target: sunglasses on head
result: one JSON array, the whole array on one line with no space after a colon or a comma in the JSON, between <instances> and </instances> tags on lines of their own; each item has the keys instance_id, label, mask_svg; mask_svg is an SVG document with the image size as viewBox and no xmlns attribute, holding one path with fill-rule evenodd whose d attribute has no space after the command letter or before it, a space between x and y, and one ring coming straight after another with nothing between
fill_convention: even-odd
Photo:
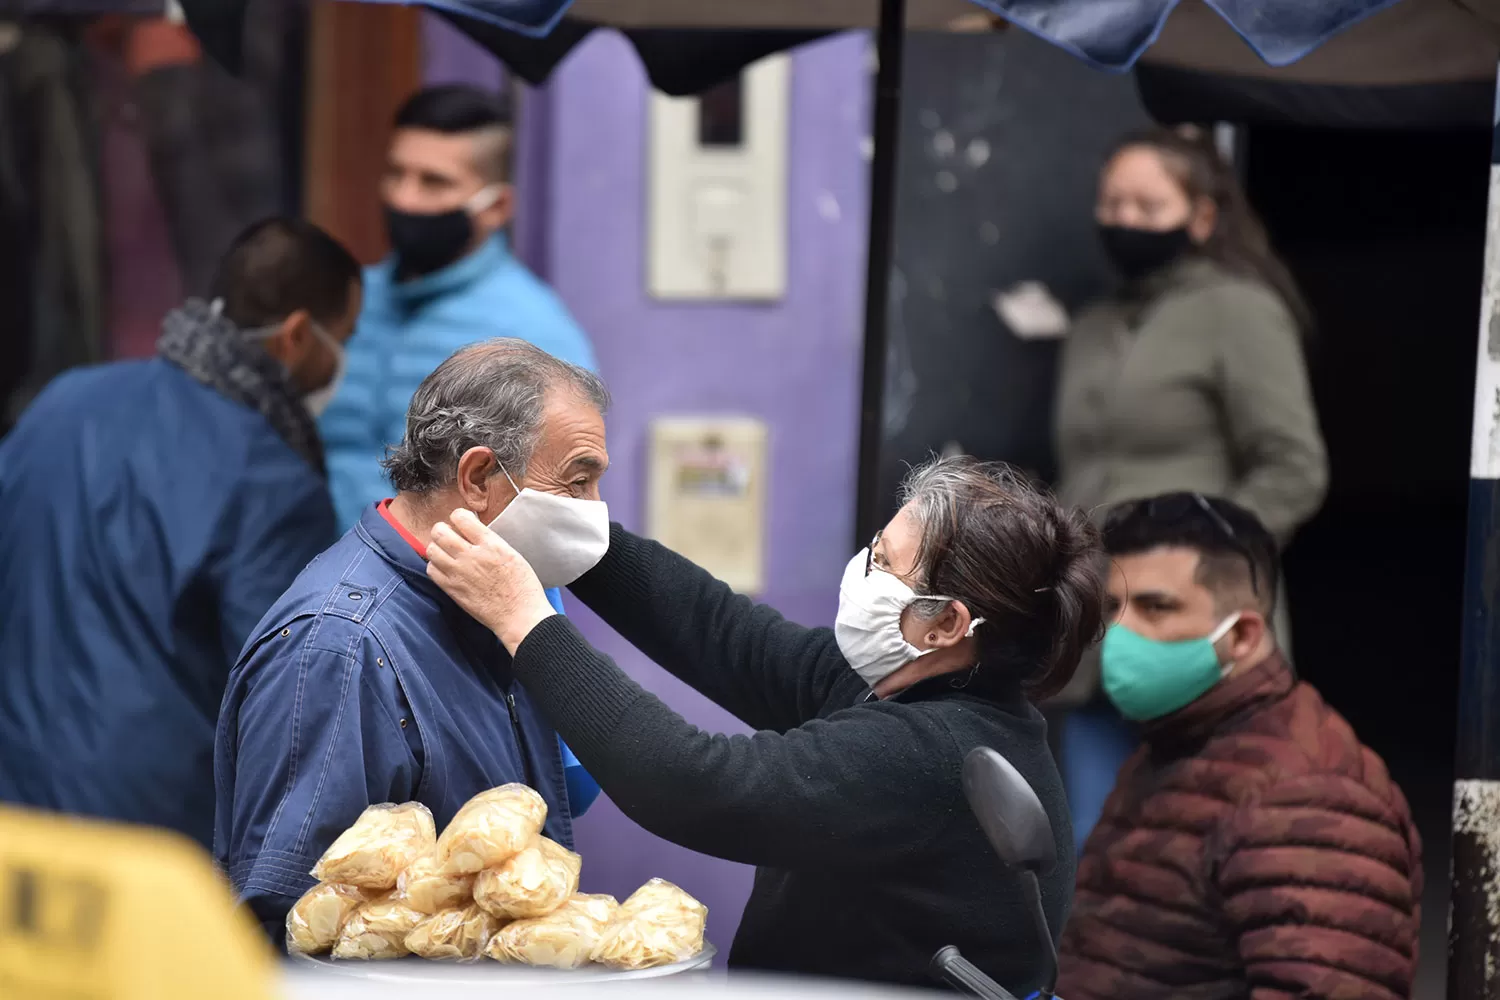
<instances>
[{"instance_id":1,"label":"sunglasses on head","mask_svg":"<svg viewBox=\"0 0 1500 1000\"><path fill-rule=\"evenodd\" d=\"M1230 524L1202 493L1192 492L1166 496L1140 501L1133 507L1132 512L1144 512L1149 519L1167 522L1178 522L1201 513L1206 516L1226 543L1238 554L1244 558L1249 568L1252 592L1259 596L1257 563L1252 552Z\"/></svg>"}]
</instances>

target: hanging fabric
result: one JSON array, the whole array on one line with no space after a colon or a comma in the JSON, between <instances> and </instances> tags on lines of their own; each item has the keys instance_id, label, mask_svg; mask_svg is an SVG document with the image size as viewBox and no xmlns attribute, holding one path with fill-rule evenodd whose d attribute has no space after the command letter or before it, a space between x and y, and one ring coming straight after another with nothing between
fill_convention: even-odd
<instances>
[{"instance_id":1,"label":"hanging fabric","mask_svg":"<svg viewBox=\"0 0 1500 1000\"><path fill-rule=\"evenodd\" d=\"M136 32L179 33L192 46L191 55L148 68L135 79L133 90L159 196L164 208L186 294L206 297L219 259L242 229L264 218L290 209L274 98L281 22L269 5L258 5L245 31L251 71L239 80L203 56L186 28L163 20L137 26Z\"/></svg>"},{"instance_id":2,"label":"hanging fabric","mask_svg":"<svg viewBox=\"0 0 1500 1000\"><path fill-rule=\"evenodd\" d=\"M30 305L24 324L6 329L21 341L25 376L9 388L0 419L6 427L54 375L71 366L102 361L103 274L96 149L81 53L56 29L44 23L27 23L0 57L0 91L6 112L0 120L0 151L5 220L12 233L26 233L22 253L29 252L32 261L24 288L15 289Z\"/></svg>"}]
</instances>

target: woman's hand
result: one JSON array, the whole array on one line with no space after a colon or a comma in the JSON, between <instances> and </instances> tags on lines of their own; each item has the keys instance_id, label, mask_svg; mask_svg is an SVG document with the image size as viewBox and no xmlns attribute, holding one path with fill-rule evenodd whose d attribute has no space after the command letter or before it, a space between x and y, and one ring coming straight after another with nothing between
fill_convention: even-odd
<instances>
[{"instance_id":1,"label":"woman's hand","mask_svg":"<svg viewBox=\"0 0 1500 1000\"><path fill-rule=\"evenodd\" d=\"M428 550L427 574L471 616L492 630L512 655L537 624L556 613L530 565L505 540L482 524L473 513L462 508L454 512L447 524L440 523L433 529Z\"/></svg>"}]
</instances>

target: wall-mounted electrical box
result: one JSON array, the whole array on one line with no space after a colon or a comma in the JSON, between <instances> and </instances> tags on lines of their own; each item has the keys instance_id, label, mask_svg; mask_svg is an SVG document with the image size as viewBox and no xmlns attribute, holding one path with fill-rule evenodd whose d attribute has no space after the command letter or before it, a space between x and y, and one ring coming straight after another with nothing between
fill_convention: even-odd
<instances>
[{"instance_id":1,"label":"wall-mounted electrical box","mask_svg":"<svg viewBox=\"0 0 1500 1000\"><path fill-rule=\"evenodd\" d=\"M758 61L736 77L696 97L676 98L651 93L648 146L647 253L648 287L652 296L663 299L776 300L784 295L786 282L788 136L791 68L789 55L774 55Z\"/></svg>"},{"instance_id":2,"label":"wall-mounted electrical box","mask_svg":"<svg viewBox=\"0 0 1500 1000\"><path fill-rule=\"evenodd\" d=\"M762 421L749 417L658 418L652 422L647 493L647 535L693 561L740 593L757 594L764 590L764 560L767 428Z\"/></svg>"}]
</instances>

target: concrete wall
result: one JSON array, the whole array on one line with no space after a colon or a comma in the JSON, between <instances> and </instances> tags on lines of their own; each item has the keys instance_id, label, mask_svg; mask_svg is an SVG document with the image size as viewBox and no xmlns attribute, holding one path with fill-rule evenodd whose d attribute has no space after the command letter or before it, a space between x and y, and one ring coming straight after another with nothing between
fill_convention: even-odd
<instances>
[{"instance_id":1,"label":"concrete wall","mask_svg":"<svg viewBox=\"0 0 1500 1000\"><path fill-rule=\"evenodd\" d=\"M620 36L600 32L580 47L548 84L544 98L526 105L519 141L522 252L555 286L591 335L616 402L607 424L612 465L604 486L614 517L636 530L642 527L649 421L663 414L737 413L758 416L770 425L770 454L766 601L797 621L831 624L852 530L862 291L867 211L867 165L860 152L869 117L867 39L844 36L797 52L793 72L789 207L790 281L785 300L769 306L661 304L649 298L644 288L646 81L632 49ZM658 841L603 800L578 824L586 889L625 894L653 875L674 879L709 904L711 940L727 949L749 890L750 870ZM740 731L740 724L639 655L575 602L570 611L592 641L692 722L712 731ZM457 67L470 65L466 41L436 30L427 38L432 79L454 79ZM539 213L529 198L534 194L546 207Z\"/></svg>"}]
</instances>

